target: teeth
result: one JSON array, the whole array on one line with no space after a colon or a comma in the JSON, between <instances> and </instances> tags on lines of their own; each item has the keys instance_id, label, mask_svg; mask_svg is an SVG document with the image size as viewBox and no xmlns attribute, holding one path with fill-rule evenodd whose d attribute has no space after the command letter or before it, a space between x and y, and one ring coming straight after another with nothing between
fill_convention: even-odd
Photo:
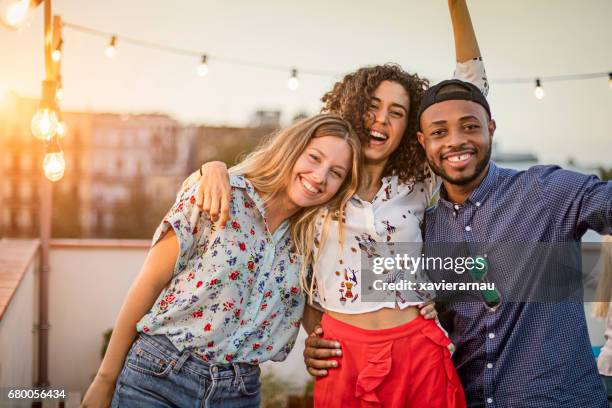
<instances>
[{"instance_id":1,"label":"teeth","mask_svg":"<svg viewBox=\"0 0 612 408\"><path fill-rule=\"evenodd\" d=\"M315 193L313 194L319 193L319 190L306 181L303 177L301 180L304 187L304 188L310 192Z\"/></svg>"},{"instance_id":2,"label":"teeth","mask_svg":"<svg viewBox=\"0 0 612 408\"><path fill-rule=\"evenodd\" d=\"M452 156L448 157L448 160L452 162L457 162L465 160L467 160L471 155L470 153L467 153L456 156Z\"/></svg>"},{"instance_id":3,"label":"teeth","mask_svg":"<svg viewBox=\"0 0 612 408\"><path fill-rule=\"evenodd\" d=\"M378 140L387 140L387 136L379 132L375 131L371 131L369 135Z\"/></svg>"}]
</instances>

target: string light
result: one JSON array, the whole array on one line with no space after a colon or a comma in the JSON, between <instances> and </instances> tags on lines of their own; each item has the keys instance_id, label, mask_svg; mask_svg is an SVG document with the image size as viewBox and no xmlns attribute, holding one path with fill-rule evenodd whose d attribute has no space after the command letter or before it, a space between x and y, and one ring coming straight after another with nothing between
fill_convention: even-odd
<instances>
[{"instance_id":1,"label":"string light","mask_svg":"<svg viewBox=\"0 0 612 408\"><path fill-rule=\"evenodd\" d=\"M207 59L207 55L202 55L201 63L199 65L197 69L197 72L199 76L203 77L207 75L209 71L208 66Z\"/></svg>"},{"instance_id":2,"label":"string light","mask_svg":"<svg viewBox=\"0 0 612 408\"><path fill-rule=\"evenodd\" d=\"M57 137L55 137L47 143L45 156L43 160L43 167L45 176L51 181L54 182L59 180L63 177L65 169L65 160L63 151L61 149L59 141Z\"/></svg>"},{"instance_id":3,"label":"string light","mask_svg":"<svg viewBox=\"0 0 612 408\"><path fill-rule=\"evenodd\" d=\"M128 37L120 35L123 43L128 43L137 46L154 50L182 56L199 57L204 57L202 52L166 45L136 38ZM285 65L279 65L246 60L220 55L212 55L208 53L207 57L214 58L215 63L220 62L235 65L246 66L270 70L287 72L288 68L292 72L296 69ZM554 82L560 82L598 78L609 76L609 72L594 72L590 73L575 74L541 77L537 78L541 81ZM72 30L100 37L108 38L111 35L111 44L108 49L113 48L113 56L116 45L116 39L118 36L111 33L80 25L68 22L63 22L62 26ZM495 84L518 84L533 83L533 77L517 77L515 78L491 78L489 82ZM308 69L300 68L300 73L310 75L325 77L338 77L343 73L318 69ZM290 82L299 84L296 75L296 79ZM432 82L437 82L432 77ZM610 86L612 90L612 81Z\"/></svg>"},{"instance_id":4,"label":"string light","mask_svg":"<svg viewBox=\"0 0 612 408\"><path fill-rule=\"evenodd\" d=\"M116 46L117 36L113 35L110 40L109 44L106 49L105 52L105 56L106 54L107 58L111 59L115 56L116 52Z\"/></svg>"},{"instance_id":5,"label":"string light","mask_svg":"<svg viewBox=\"0 0 612 408\"><path fill-rule=\"evenodd\" d=\"M55 101L56 94L55 83L56 82L44 80L42 87L42 99L39 107L33 117L31 123L31 130L34 137L46 141L51 140L56 135L58 122L57 113L57 107Z\"/></svg>"},{"instance_id":6,"label":"string light","mask_svg":"<svg viewBox=\"0 0 612 408\"><path fill-rule=\"evenodd\" d=\"M55 62L57 62L61 60L62 53L61 52L59 49L57 49L52 52L52 60Z\"/></svg>"},{"instance_id":7,"label":"string light","mask_svg":"<svg viewBox=\"0 0 612 408\"><path fill-rule=\"evenodd\" d=\"M534 90L534 94L537 99L541 100L544 98L545 94L545 92L542 86L541 87L541 83L540 79L537 79L535 80L536 86Z\"/></svg>"},{"instance_id":8,"label":"string light","mask_svg":"<svg viewBox=\"0 0 612 408\"><path fill-rule=\"evenodd\" d=\"M298 89L299 85L299 81L297 75L297 69L292 69L291 71L291 75L289 79L287 84L290 91L294 91Z\"/></svg>"},{"instance_id":9,"label":"string light","mask_svg":"<svg viewBox=\"0 0 612 408\"><path fill-rule=\"evenodd\" d=\"M54 62L58 62L61 60L62 56L62 48L63 42L61 39L56 49L52 51L52 59Z\"/></svg>"},{"instance_id":10,"label":"string light","mask_svg":"<svg viewBox=\"0 0 612 408\"><path fill-rule=\"evenodd\" d=\"M67 132L67 127L66 123L63 119L60 111L59 110L57 114L58 120L58 122L56 134L60 139L64 138Z\"/></svg>"},{"instance_id":11,"label":"string light","mask_svg":"<svg viewBox=\"0 0 612 408\"><path fill-rule=\"evenodd\" d=\"M19 30L25 26L26 24L31 4L31 0L0 0L0 22L9 29L15 30Z\"/></svg>"}]
</instances>

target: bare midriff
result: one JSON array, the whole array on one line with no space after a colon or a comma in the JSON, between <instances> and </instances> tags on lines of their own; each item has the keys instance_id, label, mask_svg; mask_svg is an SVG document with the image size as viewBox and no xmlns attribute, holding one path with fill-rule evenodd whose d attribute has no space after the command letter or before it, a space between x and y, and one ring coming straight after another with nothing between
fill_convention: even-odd
<instances>
[{"instance_id":1,"label":"bare midriff","mask_svg":"<svg viewBox=\"0 0 612 408\"><path fill-rule=\"evenodd\" d=\"M401 309L396 304L396 308L383 308L375 311L357 314L347 314L330 311L326 311L330 317L351 325L364 329L371 330L387 329L399 326L409 322L418 317L420 313L420 309L415 306L411 306Z\"/></svg>"}]
</instances>

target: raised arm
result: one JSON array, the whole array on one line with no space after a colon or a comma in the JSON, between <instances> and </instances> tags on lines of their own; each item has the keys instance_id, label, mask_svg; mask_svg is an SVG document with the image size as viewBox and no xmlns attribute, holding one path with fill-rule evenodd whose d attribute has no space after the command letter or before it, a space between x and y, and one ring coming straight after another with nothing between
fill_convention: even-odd
<instances>
[{"instance_id":1,"label":"raised arm","mask_svg":"<svg viewBox=\"0 0 612 408\"><path fill-rule=\"evenodd\" d=\"M472 83L478 87L485 96L488 94L489 86L485 69L467 5L465 0L448 0L449 9L453 31L454 38L456 59L457 63L455 68L454 77Z\"/></svg>"},{"instance_id":2,"label":"raised arm","mask_svg":"<svg viewBox=\"0 0 612 408\"><path fill-rule=\"evenodd\" d=\"M456 62L465 62L481 56L480 51L472 23L467 5L465 0L448 0L449 10L453 29L455 48Z\"/></svg>"}]
</instances>

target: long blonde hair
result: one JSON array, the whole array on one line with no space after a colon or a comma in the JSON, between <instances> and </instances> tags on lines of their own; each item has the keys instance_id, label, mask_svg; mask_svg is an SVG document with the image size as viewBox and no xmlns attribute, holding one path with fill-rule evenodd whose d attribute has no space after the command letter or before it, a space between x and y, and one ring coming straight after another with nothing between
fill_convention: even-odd
<instances>
[{"instance_id":1,"label":"long blonde hair","mask_svg":"<svg viewBox=\"0 0 612 408\"><path fill-rule=\"evenodd\" d=\"M312 138L331 136L341 138L348 144L351 150L351 168L336 194L327 203L317 206L303 208L290 218L291 236L297 252L302 258L302 264L300 270L300 282L303 290L311 296L315 274L308 274L308 266L314 263L317 214L321 208L327 207L325 225L332 216L342 216L347 202L356 193L359 186L359 174L362 157L360 141L348 122L338 116L330 114L321 114L299 121L266 139L257 149L246 156L244 160L229 170L231 175L242 175L248 179L256 190L269 200L276 194L286 188L293 167Z\"/></svg>"},{"instance_id":2,"label":"long blonde hair","mask_svg":"<svg viewBox=\"0 0 612 408\"><path fill-rule=\"evenodd\" d=\"M596 302L594 310L594 315L597 317L606 317L609 307L612 294L612 235L606 235L603 239L601 250L602 262L603 263L596 294Z\"/></svg>"}]
</instances>

